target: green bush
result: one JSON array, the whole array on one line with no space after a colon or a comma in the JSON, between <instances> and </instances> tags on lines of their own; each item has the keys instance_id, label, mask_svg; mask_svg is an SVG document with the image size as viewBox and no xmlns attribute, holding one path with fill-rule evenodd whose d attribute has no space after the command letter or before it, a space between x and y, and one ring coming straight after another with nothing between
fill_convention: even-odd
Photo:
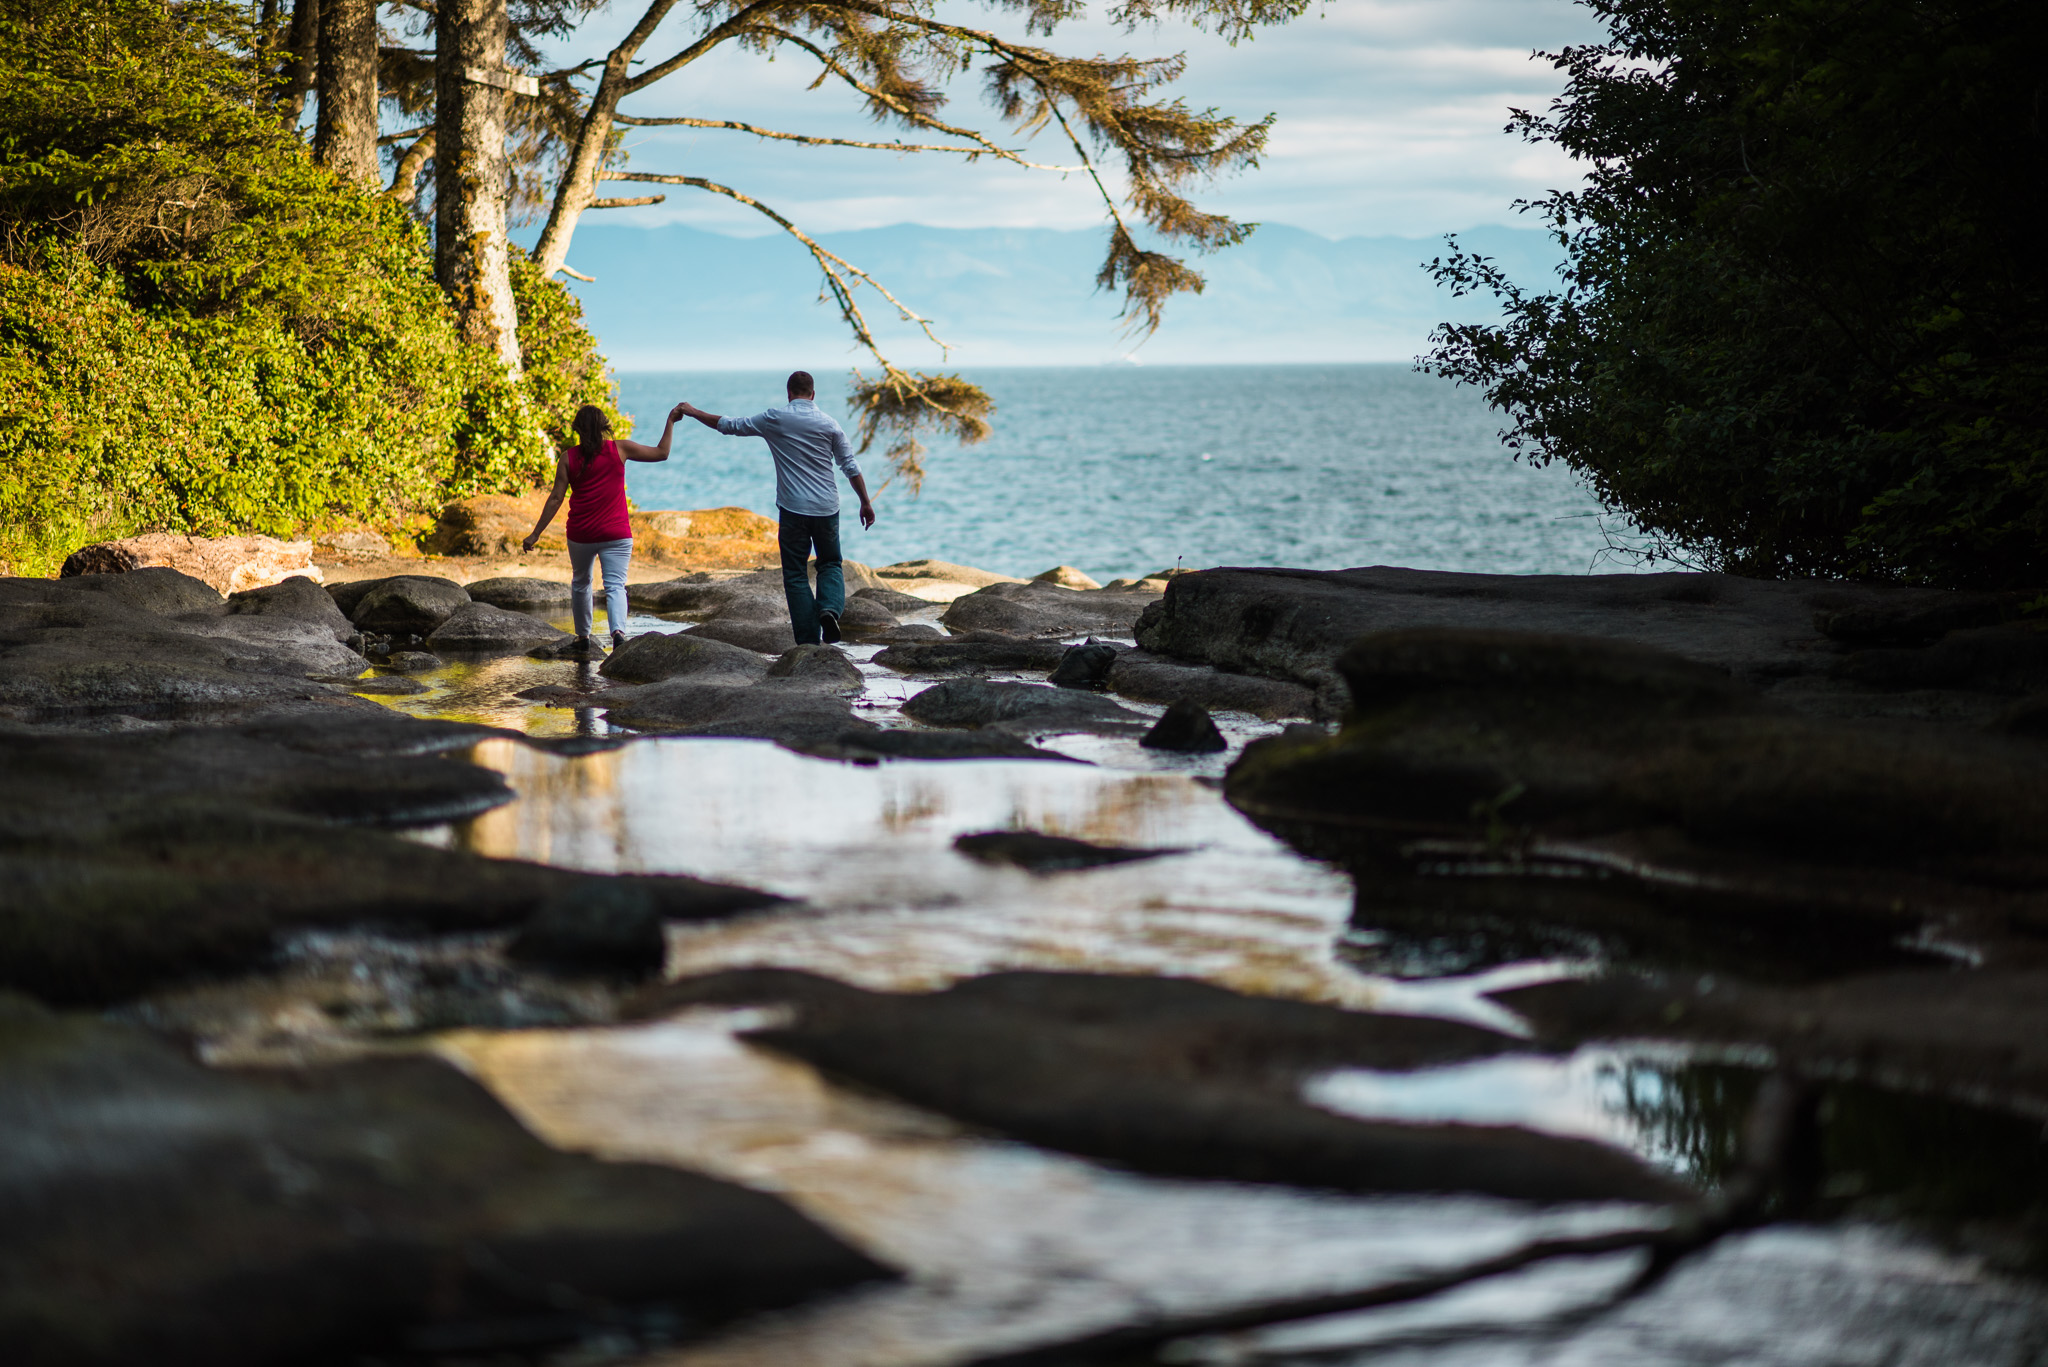
<instances>
[{"instance_id":1,"label":"green bush","mask_svg":"<svg viewBox=\"0 0 2048 1367\"><path fill-rule=\"evenodd\" d=\"M568 292L527 267L519 284L521 313L536 320L526 379L514 382L493 354L461 344L420 225L399 206L340 182L312 162L299 139L251 101L232 7L133 0L0 1L0 427L0 556L15 573L47 573L77 544L146 530L287 535L355 522L408 531L447 498L530 487L551 472L550 434L581 401L610 402L609 378Z\"/></svg>"},{"instance_id":2,"label":"green bush","mask_svg":"<svg viewBox=\"0 0 2048 1367\"><path fill-rule=\"evenodd\" d=\"M1561 460L1684 559L1749 574L1842 576L1954 586L2044 586L2048 577L2048 266L2038 243L2048 190L2037 54L2048 37L2048 7L2035 0L1585 0L1609 25L1611 41L1554 54L1570 83L1548 114L1517 116L1524 135L1569 150L1588 174L1585 187L1540 201L1568 252L1562 291L1521 291L1484 260L1455 253L1437 271L1454 288L1497 291L1508 307L1502 327L1443 327L1424 366L1481 385L1510 419L1509 443L1535 461Z\"/></svg>"}]
</instances>

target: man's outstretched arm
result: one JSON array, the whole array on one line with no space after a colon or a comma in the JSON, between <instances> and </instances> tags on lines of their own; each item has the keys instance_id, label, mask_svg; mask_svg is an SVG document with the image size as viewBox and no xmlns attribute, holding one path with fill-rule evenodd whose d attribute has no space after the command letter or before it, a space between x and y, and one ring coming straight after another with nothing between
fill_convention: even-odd
<instances>
[{"instance_id":1,"label":"man's outstretched arm","mask_svg":"<svg viewBox=\"0 0 2048 1367\"><path fill-rule=\"evenodd\" d=\"M685 402L678 405L678 409L682 416L693 418L716 432L722 419L720 415L710 413Z\"/></svg>"}]
</instances>

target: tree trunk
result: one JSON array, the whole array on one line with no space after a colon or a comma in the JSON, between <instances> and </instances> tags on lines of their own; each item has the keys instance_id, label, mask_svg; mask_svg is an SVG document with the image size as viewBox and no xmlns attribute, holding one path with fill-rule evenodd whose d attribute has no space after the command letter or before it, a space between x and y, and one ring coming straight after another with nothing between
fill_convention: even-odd
<instances>
[{"instance_id":1,"label":"tree trunk","mask_svg":"<svg viewBox=\"0 0 2048 1367\"><path fill-rule=\"evenodd\" d=\"M504 63L509 29L506 0L441 0L436 17L436 274L453 302L465 338L492 347L515 375L521 372L516 316L509 276L509 250L506 232L509 179L507 148L508 75Z\"/></svg>"},{"instance_id":2,"label":"tree trunk","mask_svg":"<svg viewBox=\"0 0 2048 1367\"><path fill-rule=\"evenodd\" d=\"M564 267L571 240L581 215L596 198L597 177L611 133L613 116L623 92L630 56L621 49L612 54L582 125L568 165L560 178L547 223L533 255L541 272L550 276Z\"/></svg>"},{"instance_id":3,"label":"tree trunk","mask_svg":"<svg viewBox=\"0 0 2048 1367\"><path fill-rule=\"evenodd\" d=\"M284 88L281 95L280 106L287 125L296 126L303 115L306 98L316 79L320 0L296 0L288 38L289 60Z\"/></svg>"},{"instance_id":4,"label":"tree trunk","mask_svg":"<svg viewBox=\"0 0 2048 1367\"><path fill-rule=\"evenodd\" d=\"M378 137L378 39L375 0L324 0L319 13L318 107L315 136L316 159L344 177L359 182L374 182L379 178Z\"/></svg>"}]
</instances>

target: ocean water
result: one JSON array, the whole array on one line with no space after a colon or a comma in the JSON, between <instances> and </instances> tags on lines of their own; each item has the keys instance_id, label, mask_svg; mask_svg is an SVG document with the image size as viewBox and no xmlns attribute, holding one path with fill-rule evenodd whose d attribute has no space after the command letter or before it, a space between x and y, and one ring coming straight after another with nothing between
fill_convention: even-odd
<instances>
[{"instance_id":1,"label":"ocean water","mask_svg":"<svg viewBox=\"0 0 2048 1367\"><path fill-rule=\"evenodd\" d=\"M986 369L964 372L996 401L995 435L975 448L932 440L923 489L914 496L899 482L878 493L878 526L860 530L849 493L841 511L846 556L875 565L928 556L1024 577L1067 563L1105 581L1177 566L1255 565L1324 568L1384 565L1477 572L1574 574L1631 567L1610 553L1605 529L1625 529L1563 467L1535 468L1513 461L1497 437L1500 420L1475 391L1397 364L1378 365ZM742 506L774 516L773 480L764 442L719 436L691 421L679 427L669 463L629 465L629 493L643 509ZM641 440L656 441L666 409L681 399L721 414L746 414L783 401L783 372L621 373L620 399ZM822 375L821 402L851 430L843 375ZM865 463L872 489L889 477L879 446Z\"/></svg>"}]
</instances>

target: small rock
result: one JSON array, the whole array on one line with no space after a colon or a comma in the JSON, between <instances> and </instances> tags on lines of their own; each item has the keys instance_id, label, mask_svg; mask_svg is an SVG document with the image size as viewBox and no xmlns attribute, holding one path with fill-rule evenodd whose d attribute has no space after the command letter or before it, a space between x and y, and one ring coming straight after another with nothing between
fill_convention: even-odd
<instances>
[{"instance_id":1,"label":"small rock","mask_svg":"<svg viewBox=\"0 0 2048 1367\"><path fill-rule=\"evenodd\" d=\"M1077 590L1096 590L1104 586L1073 566L1060 565L1034 576L1030 582L1053 584L1060 587Z\"/></svg>"},{"instance_id":2,"label":"small rock","mask_svg":"<svg viewBox=\"0 0 2048 1367\"><path fill-rule=\"evenodd\" d=\"M1083 763L1000 731L944 731L901 729L874 729L845 732L828 740L795 744L790 747L820 758L864 762L891 760L1025 759Z\"/></svg>"},{"instance_id":3,"label":"small rock","mask_svg":"<svg viewBox=\"0 0 2048 1367\"><path fill-rule=\"evenodd\" d=\"M1091 642L1066 649L1058 665L1049 675L1048 682L1056 687L1100 691L1106 687L1110 672L1121 652L1115 646Z\"/></svg>"},{"instance_id":4,"label":"small rock","mask_svg":"<svg viewBox=\"0 0 2048 1367\"><path fill-rule=\"evenodd\" d=\"M790 680L821 691L851 693L863 691L866 685L859 668L840 651L831 645L809 644L796 646L782 654L767 670L767 678Z\"/></svg>"},{"instance_id":5,"label":"small rock","mask_svg":"<svg viewBox=\"0 0 2048 1367\"><path fill-rule=\"evenodd\" d=\"M441 668L444 662L437 656L428 652L407 650L394 652L378 662L380 668L399 673L416 673Z\"/></svg>"},{"instance_id":6,"label":"small rock","mask_svg":"<svg viewBox=\"0 0 2048 1367\"><path fill-rule=\"evenodd\" d=\"M544 660L604 660L608 652L594 639L577 637L565 634L562 639L537 646L526 652L529 658Z\"/></svg>"},{"instance_id":7,"label":"small rock","mask_svg":"<svg viewBox=\"0 0 2048 1367\"><path fill-rule=\"evenodd\" d=\"M904 715L932 726L972 727L1014 721L1052 729L1121 729L1143 722L1145 718L1103 698L1047 686L961 678L947 681L913 696L903 706Z\"/></svg>"},{"instance_id":8,"label":"small rock","mask_svg":"<svg viewBox=\"0 0 2048 1367\"><path fill-rule=\"evenodd\" d=\"M1169 706L1166 712L1140 740L1140 745L1148 748L1190 753L1213 753L1227 750L1227 743L1206 709L1188 701L1177 701Z\"/></svg>"},{"instance_id":9,"label":"small rock","mask_svg":"<svg viewBox=\"0 0 2048 1367\"><path fill-rule=\"evenodd\" d=\"M935 630L928 644L922 638L903 643L893 643L873 657L876 664L901 673L932 675L971 673L994 669L1044 671L1057 669L1067 650L1058 640L1000 637L993 633L977 633L975 639L946 638Z\"/></svg>"},{"instance_id":10,"label":"small rock","mask_svg":"<svg viewBox=\"0 0 2048 1367\"><path fill-rule=\"evenodd\" d=\"M660 972L667 952L662 918L656 901L647 891L627 884L594 885L557 895L541 906L506 948L507 957L560 970L646 977Z\"/></svg>"},{"instance_id":11,"label":"small rock","mask_svg":"<svg viewBox=\"0 0 2048 1367\"><path fill-rule=\"evenodd\" d=\"M445 578L407 575L384 579L360 598L350 616L354 625L363 631L384 634L413 634L424 636L436 629L472 600L461 585Z\"/></svg>"},{"instance_id":12,"label":"small rock","mask_svg":"<svg viewBox=\"0 0 2048 1367\"><path fill-rule=\"evenodd\" d=\"M978 862L1011 865L1035 872L1071 871L1133 862L1185 851L1165 848L1151 849L1101 845L1081 840L1029 831L993 831L956 836L953 847Z\"/></svg>"},{"instance_id":13,"label":"small rock","mask_svg":"<svg viewBox=\"0 0 2048 1367\"><path fill-rule=\"evenodd\" d=\"M872 599L855 596L848 599L840 618L841 628L849 634L866 638L895 629L900 623L897 617L886 608Z\"/></svg>"}]
</instances>

